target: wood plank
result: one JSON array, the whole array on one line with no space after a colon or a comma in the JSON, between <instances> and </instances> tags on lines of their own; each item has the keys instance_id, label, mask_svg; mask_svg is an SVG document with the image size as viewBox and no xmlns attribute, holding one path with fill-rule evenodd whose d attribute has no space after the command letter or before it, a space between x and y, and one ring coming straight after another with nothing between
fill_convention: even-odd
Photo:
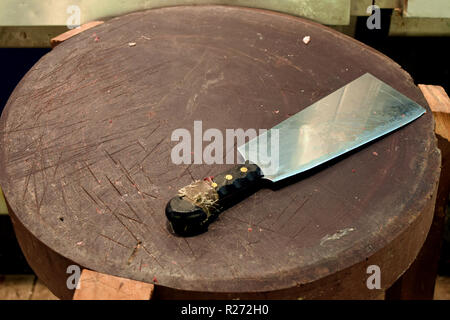
<instances>
[{"instance_id":1,"label":"wood plank","mask_svg":"<svg viewBox=\"0 0 450 320\"><path fill-rule=\"evenodd\" d=\"M434 300L450 300L450 277L439 276L436 280L436 283L434 295Z\"/></svg>"},{"instance_id":2,"label":"wood plank","mask_svg":"<svg viewBox=\"0 0 450 320\"><path fill-rule=\"evenodd\" d=\"M52 294L50 290L34 275L0 275L0 300L57 300L58 298Z\"/></svg>"},{"instance_id":3,"label":"wood plank","mask_svg":"<svg viewBox=\"0 0 450 320\"><path fill-rule=\"evenodd\" d=\"M149 284L133 280L112 276L86 269L83 269L80 280L80 288L75 291L73 299L76 300L149 300L153 294L154 286L153 284Z\"/></svg>"},{"instance_id":4,"label":"wood plank","mask_svg":"<svg viewBox=\"0 0 450 320\"><path fill-rule=\"evenodd\" d=\"M450 142L450 123L449 119L450 113L450 99L446 92L441 86L429 85L425 85L419 84L419 87L422 91L429 104L434 116L436 125L435 133L444 139Z\"/></svg>"},{"instance_id":5,"label":"wood plank","mask_svg":"<svg viewBox=\"0 0 450 320\"><path fill-rule=\"evenodd\" d=\"M61 34L56 37L51 39L50 42L52 48L56 47L59 44L74 36L83 32L96 26L105 23L102 21L91 21L78 27Z\"/></svg>"},{"instance_id":6,"label":"wood plank","mask_svg":"<svg viewBox=\"0 0 450 320\"><path fill-rule=\"evenodd\" d=\"M0 275L0 300L29 300L32 294L35 281L35 275Z\"/></svg>"},{"instance_id":7,"label":"wood plank","mask_svg":"<svg viewBox=\"0 0 450 320\"><path fill-rule=\"evenodd\" d=\"M34 286L32 294L30 298L30 300L59 300L48 288L41 280L37 279Z\"/></svg>"}]
</instances>

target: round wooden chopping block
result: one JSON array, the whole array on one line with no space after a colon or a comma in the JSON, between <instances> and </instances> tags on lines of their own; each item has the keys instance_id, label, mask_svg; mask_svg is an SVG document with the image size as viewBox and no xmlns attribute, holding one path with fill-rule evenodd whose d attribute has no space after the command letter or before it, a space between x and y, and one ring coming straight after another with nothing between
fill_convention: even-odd
<instances>
[{"instance_id":1,"label":"round wooden chopping block","mask_svg":"<svg viewBox=\"0 0 450 320\"><path fill-rule=\"evenodd\" d=\"M371 298L379 295L381 290L369 290L366 284L369 265L380 266L382 290L388 288L412 263L424 241L432 219L440 162L433 131L431 111L411 124L328 165L280 187L263 189L221 215L205 234L188 238L176 237L168 231L164 209L167 202L181 186L228 169L231 165L207 164L176 165L171 162L171 150L179 142L170 140L173 130L184 128L193 133L194 120L201 120L203 129L268 129L365 73L369 72L428 109L425 99L408 74L389 58L350 38L316 23L268 11L219 6L163 8L121 16L69 39L44 57L27 73L10 98L1 119L0 181L8 202L21 246L33 268L56 295L67 299L74 293L66 287L66 265L74 264L104 273L156 284L155 298ZM310 43L303 43L304 36L310 36Z\"/></svg>"}]
</instances>

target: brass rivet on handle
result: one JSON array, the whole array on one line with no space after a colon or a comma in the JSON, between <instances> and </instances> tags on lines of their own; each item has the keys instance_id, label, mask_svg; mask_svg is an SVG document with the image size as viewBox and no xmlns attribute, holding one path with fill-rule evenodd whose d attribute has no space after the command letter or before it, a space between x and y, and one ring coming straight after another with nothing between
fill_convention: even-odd
<instances>
[{"instance_id":1,"label":"brass rivet on handle","mask_svg":"<svg viewBox=\"0 0 450 320\"><path fill-rule=\"evenodd\" d=\"M229 174L225 176L225 179L228 180L232 180L233 179L232 175L229 175Z\"/></svg>"},{"instance_id":2,"label":"brass rivet on handle","mask_svg":"<svg viewBox=\"0 0 450 320\"><path fill-rule=\"evenodd\" d=\"M242 173L245 173L249 170L245 167L241 167L240 170Z\"/></svg>"}]
</instances>

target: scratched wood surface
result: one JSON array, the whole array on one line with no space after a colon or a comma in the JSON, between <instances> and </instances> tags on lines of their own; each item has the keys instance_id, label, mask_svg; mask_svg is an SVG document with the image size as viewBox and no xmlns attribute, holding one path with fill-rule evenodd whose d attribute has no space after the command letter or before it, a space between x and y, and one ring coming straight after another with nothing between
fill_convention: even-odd
<instances>
[{"instance_id":1,"label":"scratched wood surface","mask_svg":"<svg viewBox=\"0 0 450 320\"><path fill-rule=\"evenodd\" d=\"M171 133L179 127L193 132L193 120L203 120L203 129L269 128L366 72L371 73L428 109L425 99L408 74L390 59L350 38L315 23L268 11L217 6L169 8L140 12L116 18L65 41L38 62L15 89L2 115L0 130L0 181L16 223L24 227L21 232L35 239L20 242L27 252L37 251L41 242L49 256L61 255L61 264L34 264L35 272L44 276L51 290L64 297L64 269L69 261L99 272L156 284L155 298L202 297L310 298L377 297L381 292L366 289L367 265L378 264L382 271L382 289L388 288L411 264L424 241L432 219L440 161L435 139L431 111L408 126L341 159L281 186L262 190L221 215L206 234L190 238L176 237L167 230L164 206L179 188L191 182L224 170L226 165L174 165L169 157L172 148ZM307 45L301 40L306 36L312 37Z\"/></svg>"}]
</instances>

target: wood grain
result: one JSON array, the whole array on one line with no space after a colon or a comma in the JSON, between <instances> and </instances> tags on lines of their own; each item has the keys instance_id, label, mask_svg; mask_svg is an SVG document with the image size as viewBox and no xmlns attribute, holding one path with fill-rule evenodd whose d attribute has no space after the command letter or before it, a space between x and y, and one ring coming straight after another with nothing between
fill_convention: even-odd
<instances>
[{"instance_id":1,"label":"wood grain","mask_svg":"<svg viewBox=\"0 0 450 320\"><path fill-rule=\"evenodd\" d=\"M58 300L42 283L33 275L0 275L0 300Z\"/></svg>"},{"instance_id":2,"label":"wood grain","mask_svg":"<svg viewBox=\"0 0 450 320\"><path fill-rule=\"evenodd\" d=\"M0 275L0 294L1 300L28 300L32 296L35 279L34 275Z\"/></svg>"},{"instance_id":3,"label":"wood grain","mask_svg":"<svg viewBox=\"0 0 450 320\"><path fill-rule=\"evenodd\" d=\"M281 185L262 190L224 213L206 234L190 238L175 237L167 228L164 207L177 189L193 181L227 169L226 165L173 165L170 156L172 147L171 134L177 127L193 131L193 120L202 120L204 129L269 128L368 71L428 109L426 101L408 74L390 59L357 41L316 23L268 11L217 6L156 9L118 17L63 42L31 69L12 94L2 115L0 129L0 183L12 210L28 231L45 246L78 265L103 273L156 284L155 298L375 298L381 294L366 287L367 265L376 264L382 269L382 290L386 289L411 265L424 241L433 216L440 161L433 130L431 111L411 124L334 162ZM50 277L50 269L34 265L35 271ZM66 284L62 273L52 281L54 286ZM307 45L301 41L307 35L312 39Z\"/></svg>"},{"instance_id":4,"label":"wood grain","mask_svg":"<svg viewBox=\"0 0 450 320\"><path fill-rule=\"evenodd\" d=\"M81 274L80 283L80 288L75 291L73 299L76 300L149 300L151 297L154 289L154 285L141 282L103 274L86 269L84 269Z\"/></svg>"},{"instance_id":5,"label":"wood grain","mask_svg":"<svg viewBox=\"0 0 450 320\"><path fill-rule=\"evenodd\" d=\"M443 139L450 141L450 99L444 89L440 86L430 85L426 85L420 84L419 87L423 93L433 113L436 125L435 129L435 133Z\"/></svg>"}]
</instances>

